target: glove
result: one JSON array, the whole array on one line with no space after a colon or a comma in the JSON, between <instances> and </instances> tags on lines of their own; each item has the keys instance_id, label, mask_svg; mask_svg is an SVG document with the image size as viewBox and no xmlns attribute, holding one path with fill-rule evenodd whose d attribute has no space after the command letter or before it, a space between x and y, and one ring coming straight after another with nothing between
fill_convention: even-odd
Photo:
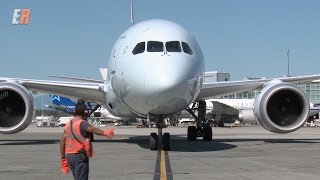
<instances>
[{"instance_id":1,"label":"glove","mask_svg":"<svg viewBox=\"0 0 320 180\"><path fill-rule=\"evenodd\" d=\"M61 171L66 174L69 173L69 169L67 160L68 159L65 158L61 159Z\"/></svg>"},{"instance_id":2,"label":"glove","mask_svg":"<svg viewBox=\"0 0 320 180\"><path fill-rule=\"evenodd\" d=\"M105 136L110 139L113 138L114 134L114 132L115 128L111 128L109 129L104 131L104 136Z\"/></svg>"}]
</instances>

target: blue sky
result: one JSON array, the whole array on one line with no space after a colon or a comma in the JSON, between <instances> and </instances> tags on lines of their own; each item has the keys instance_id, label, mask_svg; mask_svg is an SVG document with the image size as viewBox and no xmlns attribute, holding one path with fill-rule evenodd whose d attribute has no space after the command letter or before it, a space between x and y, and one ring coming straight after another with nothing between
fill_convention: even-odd
<instances>
[{"instance_id":1,"label":"blue sky","mask_svg":"<svg viewBox=\"0 0 320 180\"><path fill-rule=\"evenodd\" d=\"M262 77L281 77L287 73L287 60L286 49L290 48L290 75L320 74L320 63L319 59L320 49L320 1L314 0L303 1L299 0L270 0L266 1L250 0L203 0L199 1L193 0L134 0L135 22L156 18L163 18L179 23L193 33L198 41L204 54L206 63L206 70L217 70L231 73L231 80L239 80L245 76ZM109 56L112 46L118 37L130 24L129 0L111 0L107 1L95 0L89 0L67 1L63 0L45 1L31 0L27 1L11 0L1 0L0 5L0 77L7 77L48 79L48 75L55 74L69 76L76 76L101 79L98 68L107 66ZM29 25L12 25L13 10L19 8L31 8L31 17Z\"/></svg>"}]
</instances>

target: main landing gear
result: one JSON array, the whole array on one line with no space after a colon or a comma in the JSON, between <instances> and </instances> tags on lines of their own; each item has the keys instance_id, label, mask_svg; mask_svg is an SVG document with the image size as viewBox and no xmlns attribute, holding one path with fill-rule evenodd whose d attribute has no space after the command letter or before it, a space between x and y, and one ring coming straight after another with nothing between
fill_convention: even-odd
<instances>
[{"instance_id":1,"label":"main landing gear","mask_svg":"<svg viewBox=\"0 0 320 180\"><path fill-rule=\"evenodd\" d=\"M206 114L206 102L204 101L199 101L198 112L198 117L195 115L193 111L189 108L187 110L189 113L195 117L197 124L197 126L190 126L188 127L187 136L188 141L195 141L197 137L203 137L203 140L208 141L212 141L212 130L211 126L207 123L205 118Z\"/></svg>"},{"instance_id":2,"label":"main landing gear","mask_svg":"<svg viewBox=\"0 0 320 180\"><path fill-rule=\"evenodd\" d=\"M169 151L170 149L170 134L168 133L162 133L162 129L165 125L164 120L164 116L160 115L156 115L155 118L156 126L158 129L158 134L153 132L153 133L150 134L149 147L152 150L161 150L162 147L164 149L162 150Z\"/></svg>"},{"instance_id":3,"label":"main landing gear","mask_svg":"<svg viewBox=\"0 0 320 180\"><path fill-rule=\"evenodd\" d=\"M187 138L189 141L195 141L197 137L203 137L204 142L205 141L212 141L212 130L211 126L207 122L205 118L206 116L206 103L205 101L201 101L199 102L198 111L198 116L195 115L191 108L186 109L190 114L194 116L197 122L197 126L190 126L188 127ZM158 129L158 134L154 133L151 133L150 136L149 147L151 150L155 150L163 148L164 150L169 151L170 149L170 135L171 134L167 133L162 134L162 129L164 126L164 116L162 115L156 115L155 118L156 126Z\"/></svg>"}]
</instances>

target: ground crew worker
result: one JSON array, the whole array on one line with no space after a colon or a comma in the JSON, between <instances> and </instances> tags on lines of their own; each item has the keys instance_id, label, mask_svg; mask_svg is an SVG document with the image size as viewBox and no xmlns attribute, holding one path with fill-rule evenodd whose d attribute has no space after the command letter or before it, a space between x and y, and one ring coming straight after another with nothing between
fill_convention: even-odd
<instances>
[{"instance_id":1,"label":"ground crew worker","mask_svg":"<svg viewBox=\"0 0 320 180\"><path fill-rule=\"evenodd\" d=\"M72 173L75 180L87 180L89 173L89 157L92 157L94 154L91 142L90 141L90 134L103 135L109 138L112 138L114 134L114 127L104 131L98 128L92 127L88 122L84 120L85 110L86 110L86 106L84 102L78 102L76 105L74 118L66 124L64 128L64 132L61 137L60 142L61 164L61 171L64 173L68 173L70 168Z\"/></svg>"}]
</instances>

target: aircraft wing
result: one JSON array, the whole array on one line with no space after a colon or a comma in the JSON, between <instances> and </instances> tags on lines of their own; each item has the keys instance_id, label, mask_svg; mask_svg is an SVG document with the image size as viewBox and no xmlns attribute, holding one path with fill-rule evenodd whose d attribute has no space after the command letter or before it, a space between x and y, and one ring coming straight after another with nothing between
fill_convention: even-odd
<instances>
[{"instance_id":1,"label":"aircraft wing","mask_svg":"<svg viewBox=\"0 0 320 180\"><path fill-rule=\"evenodd\" d=\"M232 107L225 104L221 103L217 101L211 101L213 105L213 109L212 112L214 114L219 114L234 115L238 115L239 113L240 112L236 109Z\"/></svg>"},{"instance_id":2,"label":"aircraft wing","mask_svg":"<svg viewBox=\"0 0 320 180\"><path fill-rule=\"evenodd\" d=\"M103 83L98 83L90 82L92 83L84 82L74 82L60 81L40 80L24 79L10 78L0 77L0 83L7 82L15 83L23 85L26 88L31 91L35 92L39 92L51 94L55 94L72 98L80 98L84 100L89 100L94 101L98 103L102 103L104 102L100 102L105 99L104 87Z\"/></svg>"},{"instance_id":3,"label":"aircraft wing","mask_svg":"<svg viewBox=\"0 0 320 180\"><path fill-rule=\"evenodd\" d=\"M255 80L233 81L218 82L208 83L204 83L202 87L198 96L197 95L196 101L199 100L204 100L233 93L237 93L249 91L260 88L262 88L264 84L270 81L275 80L279 80L283 82L294 83L298 83L311 82L311 81L320 79L320 74L315 75L303 76L291 77L277 78L271 79Z\"/></svg>"}]
</instances>

